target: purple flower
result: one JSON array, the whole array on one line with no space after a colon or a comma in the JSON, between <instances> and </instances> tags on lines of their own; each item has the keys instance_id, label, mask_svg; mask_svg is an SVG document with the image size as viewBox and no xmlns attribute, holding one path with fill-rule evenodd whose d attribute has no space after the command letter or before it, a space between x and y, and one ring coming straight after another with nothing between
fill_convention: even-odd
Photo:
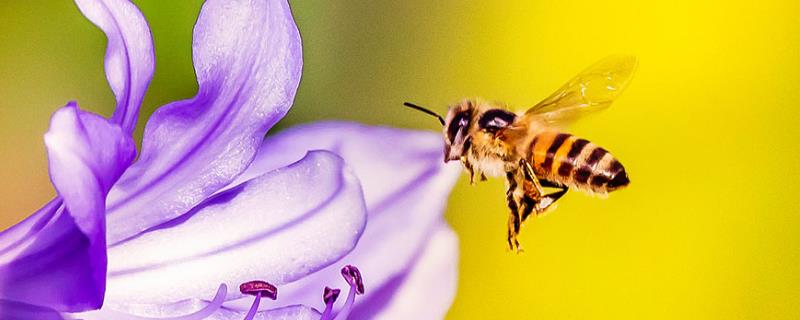
<instances>
[{"instance_id":1,"label":"purple flower","mask_svg":"<svg viewBox=\"0 0 800 320\"><path fill-rule=\"evenodd\" d=\"M196 97L160 107L147 122L139 159L132 138L140 105L154 69L153 43L144 17L132 3L122 0L76 0L81 12L108 35L105 63L107 78L117 99L117 108L110 120L81 110L72 102L55 112L45 138L51 179L58 196L25 220L0 233L0 318L60 319L65 311L86 318L138 319L144 317L185 319L214 318L344 318L348 317L427 318L443 317L452 300L456 287L457 239L440 214L460 168L440 165L441 139L436 134L331 122L299 126L263 141L264 134L288 112L299 82L302 65L300 36L285 0L248 1L207 0L194 28L193 59L199 86ZM345 282L349 287L347 298L337 303L338 289ZM278 301L260 304L261 298L275 296Z\"/></svg>"}]
</instances>

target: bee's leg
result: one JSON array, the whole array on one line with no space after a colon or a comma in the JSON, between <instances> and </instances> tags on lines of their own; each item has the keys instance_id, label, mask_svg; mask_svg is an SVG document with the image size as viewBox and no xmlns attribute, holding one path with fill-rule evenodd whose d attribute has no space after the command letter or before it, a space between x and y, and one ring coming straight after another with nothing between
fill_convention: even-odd
<instances>
[{"instance_id":1,"label":"bee's leg","mask_svg":"<svg viewBox=\"0 0 800 320\"><path fill-rule=\"evenodd\" d=\"M470 184L473 185L475 184L474 177L475 175L474 170L470 162L465 159L467 158L462 157L461 160L470 177Z\"/></svg>"},{"instance_id":2,"label":"bee's leg","mask_svg":"<svg viewBox=\"0 0 800 320\"><path fill-rule=\"evenodd\" d=\"M526 195L523 199L523 204L521 212L521 218L522 222L525 222L530 215L537 207L537 200L534 199Z\"/></svg>"},{"instance_id":3,"label":"bee's leg","mask_svg":"<svg viewBox=\"0 0 800 320\"><path fill-rule=\"evenodd\" d=\"M520 246L518 239L519 230L521 222L518 212L516 212L516 209L511 209L514 211L509 214L508 229L507 241L509 246L509 249L513 251L519 252L521 251Z\"/></svg>"},{"instance_id":4,"label":"bee's leg","mask_svg":"<svg viewBox=\"0 0 800 320\"><path fill-rule=\"evenodd\" d=\"M470 177L470 184L473 185L475 184L475 177L476 173L472 164L464 157L463 156L461 160L465 168L468 172ZM479 171L480 175L480 181L486 181L487 179L484 173Z\"/></svg>"},{"instance_id":5,"label":"bee's leg","mask_svg":"<svg viewBox=\"0 0 800 320\"><path fill-rule=\"evenodd\" d=\"M521 220L524 222L530 214L535 211L539 215L539 204L542 199L543 190L542 185L534 173L531 166L526 160L522 159L519 164L522 172L522 193L523 195L521 199Z\"/></svg>"},{"instance_id":6,"label":"bee's leg","mask_svg":"<svg viewBox=\"0 0 800 320\"><path fill-rule=\"evenodd\" d=\"M524 180L532 185L530 188L526 188L526 194L532 194L542 195L543 193L542 185L537 177L536 177L532 167L528 161L524 159L520 159L519 164L522 171ZM531 197L535 199L537 197Z\"/></svg>"},{"instance_id":7,"label":"bee's leg","mask_svg":"<svg viewBox=\"0 0 800 320\"><path fill-rule=\"evenodd\" d=\"M537 216L542 214L548 211L555 202L565 194L568 190L568 188L564 186L558 188L562 189L561 190L542 196L537 199L533 197L526 194L523 199L522 213L521 217L523 222L527 220L531 213L535 213Z\"/></svg>"},{"instance_id":8,"label":"bee's leg","mask_svg":"<svg viewBox=\"0 0 800 320\"><path fill-rule=\"evenodd\" d=\"M554 182L547 180L539 180L540 184L542 187L553 188L557 188L561 189L564 187Z\"/></svg>"},{"instance_id":9,"label":"bee's leg","mask_svg":"<svg viewBox=\"0 0 800 320\"><path fill-rule=\"evenodd\" d=\"M556 188L559 188L560 190L546 195L542 197L538 204L540 210L537 215L545 212L554 203L566 193L570 189L565 186L560 186L553 184L547 181Z\"/></svg>"},{"instance_id":10,"label":"bee's leg","mask_svg":"<svg viewBox=\"0 0 800 320\"><path fill-rule=\"evenodd\" d=\"M518 243L517 237L519 233L521 224L521 218L519 210L519 190L520 186L517 182L516 174L513 172L507 172L507 204L510 210L508 225L508 230L507 239L509 247L512 251L520 252L519 241Z\"/></svg>"}]
</instances>

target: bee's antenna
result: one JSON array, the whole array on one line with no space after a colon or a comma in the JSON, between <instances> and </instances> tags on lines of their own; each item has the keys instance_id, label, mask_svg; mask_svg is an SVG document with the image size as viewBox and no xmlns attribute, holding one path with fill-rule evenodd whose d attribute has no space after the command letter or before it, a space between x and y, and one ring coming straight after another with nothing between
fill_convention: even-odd
<instances>
[{"instance_id":1,"label":"bee's antenna","mask_svg":"<svg viewBox=\"0 0 800 320\"><path fill-rule=\"evenodd\" d=\"M445 125L445 121L443 117L436 113L428 109L414 104L409 102L404 102L404 105L411 108L418 110L433 116L437 118L442 125Z\"/></svg>"}]
</instances>

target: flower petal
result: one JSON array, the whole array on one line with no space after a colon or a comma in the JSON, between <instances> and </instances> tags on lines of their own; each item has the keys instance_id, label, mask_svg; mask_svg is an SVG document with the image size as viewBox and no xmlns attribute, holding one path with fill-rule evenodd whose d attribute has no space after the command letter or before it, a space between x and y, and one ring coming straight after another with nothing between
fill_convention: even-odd
<instances>
[{"instance_id":1,"label":"flower petal","mask_svg":"<svg viewBox=\"0 0 800 320\"><path fill-rule=\"evenodd\" d=\"M46 204L41 208L20 222L1 232L0 233L0 265L8 258L7 253L24 245L23 243L35 240L35 235L48 224L58 211L63 203L60 198L55 198Z\"/></svg>"},{"instance_id":2,"label":"flower petal","mask_svg":"<svg viewBox=\"0 0 800 320\"><path fill-rule=\"evenodd\" d=\"M254 320L319 320L321 315L316 309L301 305L293 305L279 308L260 311L255 315ZM210 317L211 320L237 320L242 319L246 311L241 311L223 308L218 312Z\"/></svg>"},{"instance_id":3,"label":"flower petal","mask_svg":"<svg viewBox=\"0 0 800 320\"><path fill-rule=\"evenodd\" d=\"M41 307L28 304L0 299L0 319L13 320L19 319L20 320L26 319L49 320L58 320L65 319L57 312L49 308Z\"/></svg>"},{"instance_id":4,"label":"flower petal","mask_svg":"<svg viewBox=\"0 0 800 320\"><path fill-rule=\"evenodd\" d=\"M256 178L214 196L180 218L163 224L136 237L109 248L109 277L106 295L108 305L112 306L136 303L162 304L193 297L203 298L211 295L220 283L238 284L257 279L278 285L293 281L330 264L349 252L358 240L366 223L366 211L360 186L357 180L339 157L329 152L316 151L310 153L299 162ZM232 292L229 297L242 296L237 292Z\"/></svg>"},{"instance_id":5,"label":"flower petal","mask_svg":"<svg viewBox=\"0 0 800 320\"><path fill-rule=\"evenodd\" d=\"M131 137L124 133L118 126L110 124L107 120L97 115L79 110L74 102L54 113L50 130L45 136L45 143L47 147L51 181L78 225L85 234L103 234L102 230L95 230L104 227L103 220L99 220L92 215L105 211L105 196L111 187L128 167L135 156L135 145Z\"/></svg>"},{"instance_id":6,"label":"flower petal","mask_svg":"<svg viewBox=\"0 0 800 320\"><path fill-rule=\"evenodd\" d=\"M369 214L368 226L355 249L340 261L347 264L357 265L362 272L367 286L366 294L357 301L357 306L372 300L372 295L377 293L369 288L379 288L396 279L412 268L431 237L442 225L446 226L442 214L449 193L461 170L459 165L442 165L442 138L435 133L374 127L342 122L324 122L292 128L266 140L251 168L241 177L243 179L293 160L300 156L306 148L331 150L344 158L348 165L352 167L362 184ZM336 287L342 282L337 273L340 263L321 270L299 281L282 286L278 302L286 304L302 304L321 307L320 288L325 285ZM421 299L440 302L444 305L428 306L436 311L450 307L450 299L441 300L432 296L443 294L436 291L416 292ZM451 296L455 289L447 286Z\"/></svg>"},{"instance_id":7,"label":"flower petal","mask_svg":"<svg viewBox=\"0 0 800 320\"><path fill-rule=\"evenodd\" d=\"M385 319L443 319L453 301L457 289L458 271L458 255L459 247L457 235L447 225L442 225L437 231L432 234L425 248L414 264L412 268L405 273L398 275L383 285L372 289L375 293L367 299L362 300L351 314L351 318L358 319L374 318Z\"/></svg>"},{"instance_id":8,"label":"flower petal","mask_svg":"<svg viewBox=\"0 0 800 320\"><path fill-rule=\"evenodd\" d=\"M145 19L136 6L127 0L74 0L86 18L99 27L106 35L108 42L105 58L106 77L116 97L117 107L112 117L112 121L120 125L127 134L131 135L136 126L140 106L154 71L154 53L153 44L149 28Z\"/></svg>"},{"instance_id":9,"label":"flower petal","mask_svg":"<svg viewBox=\"0 0 800 320\"><path fill-rule=\"evenodd\" d=\"M20 224L0 234L0 241L3 245L0 262L0 298L52 308L61 311L80 311L99 307L102 303L106 276L106 252L104 232L105 200L107 191L135 156L135 146L130 137L117 126L96 115L79 110L73 102L55 112L51 120L51 128L45 136L51 179L59 196Z\"/></svg>"},{"instance_id":10,"label":"flower petal","mask_svg":"<svg viewBox=\"0 0 800 320\"><path fill-rule=\"evenodd\" d=\"M227 293L227 285L221 283L212 301L196 299L189 299L174 303L162 305L156 305L144 306L138 305L137 308L149 308L146 316L131 314L126 310L120 311L105 307L99 310L95 310L79 314L75 314L76 318L85 319L144 320L154 319L175 320L194 320L205 319L220 309Z\"/></svg>"},{"instance_id":11,"label":"flower petal","mask_svg":"<svg viewBox=\"0 0 800 320\"><path fill-rule=\"evenodd\" d=\"M448 186L452 186L462 169L458 164L453 163L442 165L443 140L439 134L431 132L372 126L350 122L336 121L324 121L292 127L276 135L267 137L250 167L235 180L232 186L264 173L297 161L309 150L328 150L341 156L349 166L353 168L363 187L368 207L372 209L387 205L384 201L390 200L392 195L404 187L409 189L433 178L442 171L447 171L448 175L444 180ZM448 187L444 196L449 193Z\"/></svg>"},{"instance_id":12,"label":"flower petal","mask_svg":"<svg viewBox=\"0 0 800 320\"><path fill-rule=\"evenodd\" d=\"M148 311L141 313L147 316L140 316L154 319L166 317L173 317L193 313L207 306L209 301L198 299L192 299L163 305L150 306ZM272 309L267 309L260 311L255 315L254 319L259 320L267 319L272 320L318 320L321 314L316 310L306 306L296 305ZM136 317L126 317L126 314L119 311L114 311L104 307L100 310L77 314L74 314L75 318L89 320L98 319L124 319L128 318L141 319ZM215 320L238 320L243 319L247 312L240 310L223 307L204 319Z\"/></svg>"},{"instance_id":13,"label":"flower petal","mask_svg":"<svg viewBox=\"0 0 800 320\"><path fill-rule=\"evenodd\" d=\"M128 170L109 195L108 238L112 244L133 236L146 229L183 214L223 186L227 185L249 165L267 130L286 114L293 100L299 82L302 63L300 37L287 2L278 0L248 1L210 0L204 4L194 30L193 58L200 90L194 98L169 104L158 109L148 122L144 133L142 153L138 161Z\"/></svg>"}]
</instances>

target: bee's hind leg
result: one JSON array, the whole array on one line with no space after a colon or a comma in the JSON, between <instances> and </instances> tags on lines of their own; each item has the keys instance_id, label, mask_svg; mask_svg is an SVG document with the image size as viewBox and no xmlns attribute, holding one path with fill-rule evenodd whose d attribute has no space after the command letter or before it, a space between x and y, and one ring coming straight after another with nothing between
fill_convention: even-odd
<instances>
[{"instance_id":1,"label":"bee's hind leg","mask_svg":"<svg viewBox=\"0 0 800 320\"><path fill-rule=\"evenodd\" d=\"M543 187L552 188L556 188L563 189L564 187L559 184L556 183L551 181L542 179L543 180L539 180L540 185Z\"/></svg>"},{"instance_id":2,"label":"bee's hind leg","mask_svg":"<svg viewBox=\"0 0 800 320\"><path fill-rule=\"evenodd\" d=\"M546 211L554 203L564 195L570 189L565 186L558 186L554 185L554 187L561 189L554 192L546 195L542 197L538 204L540 211L536 214L540 214Z\"/></svg>"},{"instance_id":3,"label":"bee's hind leg","mask_svg":"<svg viewBox=\"0 0 800 320\"><path fill-rule=\"evenodd\" d=\"M521 201L521 220L524 222L532 212L536 211L537 216L540 212L539 204L542 199L543 190L542 187L545 182L550 182L544 180L540 182L534 173L530 163L523 159L521 159L519 163L522 174L522 190L523 195Z\"/></svg>"},{"instance_id":4,"label":"bee's hind leg","mask_svg":"<svg viewBox=\"0 0 800 320\"><path fill-rule=\"evenodd\" d=\"M540 180L536 177L530 164L527 160L521 159L520 164L523 170L524 176L523 188L524 194L521 202L522 204L520 210L522 212L521 219L523 222L533 213L539 215L547 211L551 206L554 203L568 191L568 187L557 184L547 180ZM558 188L561 190L548 194L544 195L543 187L554 188Z\"/></svg>"},{"instance_id":5,"label":"bee's hind leg","mask_svg":"<svg viewBox=\"0 0 800 320\"><path fill-rule=\"evenodd\" d=\"M531 213L535 213L536 215L540 215L544 213L559 199L568 191L568 188L564 186L559 186L560 190L537 198L536 197L532 197L526 194L523 199L522 212L521 218L524 223Z\"/></svg>"}]
</instances>

